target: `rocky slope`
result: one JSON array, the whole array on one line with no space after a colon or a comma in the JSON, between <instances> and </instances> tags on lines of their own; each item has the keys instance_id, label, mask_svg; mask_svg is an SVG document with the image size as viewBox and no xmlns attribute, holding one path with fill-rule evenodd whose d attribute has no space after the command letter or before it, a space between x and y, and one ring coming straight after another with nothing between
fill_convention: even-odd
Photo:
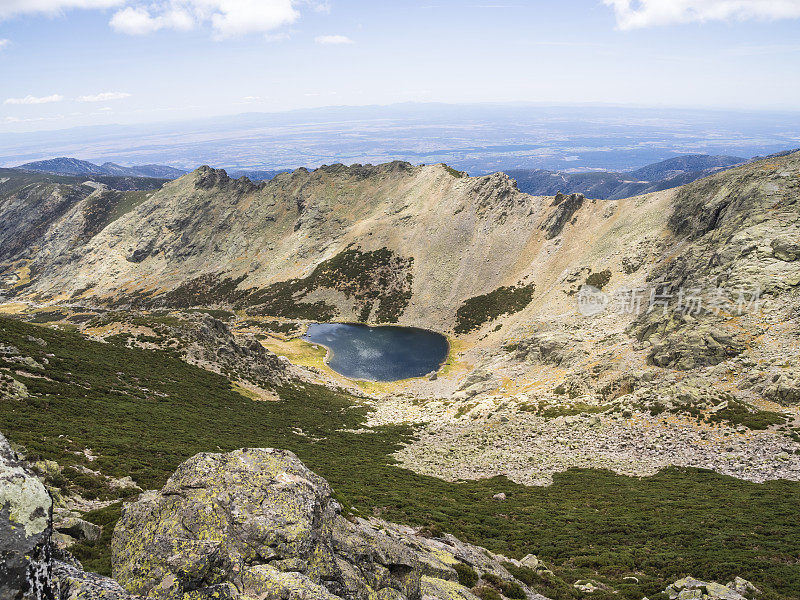
<instances>
[{"instance_id":1,"label":"rocky slope","mask_svg":"<svg viewBox=\"0 0 800 600\"><path fill-rule=\"evenodd\" d=\"M369 314L369 320L404 321L443 328L453 321L452 309L468 298L519 281L524 265L514 264L513 254L523 252L542 212L542 202L522 194L502 175L474 179L457 177L442 166L414 167L401 162L377 167L336 166L281 175L263 185L228 178L224 172L203 168L165 187L73 251L77 225L71 223L84 208L78 205L44 233L45 244L29 258L35 277L24 295L41 299L90 299L95 302L188 305L213 302L258 307L266 314L314 315L315 308L338 318L353 319ZM398 298L382 310L374 298L396 292ZM367 267L374 290L366 289L358 277ZM336 276L328 279L313 275L317 266Z\"/></svg>"},{"instance_id":2,"label":"rocky slope","mask_svg":"<svg viewBox=\"0 0 800 600\"><path fill-rule=\"evenodd\" d=\"M0 436L0 598L11 600L132 600L142 599L317 600L409 599L472 600L491 598L547 600L526 586L525 579L552 575L535 555L517 561L465 543L450 535L425 533L376 519L344 518L327 482L306 468L292 452L270 449L243 449L226 454L201 453L183 463L160 491L148 491L126 506L113 534L114 579L89 573L70 554L59 550L53 540L52 500L41 481ZM689 577L677 581L664 591L666 598L698 598L712 600L750 600L762 592L739 576L726 586ZM574 584L576 597L598 591L597 583L587 580Z\"/></svg>"}]
</instances>

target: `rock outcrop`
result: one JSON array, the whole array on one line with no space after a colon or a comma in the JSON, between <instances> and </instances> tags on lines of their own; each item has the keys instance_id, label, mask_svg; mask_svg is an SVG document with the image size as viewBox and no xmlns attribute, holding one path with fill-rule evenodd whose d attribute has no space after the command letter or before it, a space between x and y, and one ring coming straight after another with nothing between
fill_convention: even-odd
<instances>
[{"instance_id":1,"label":"rock outcrop","mask_svg":"<svg viewBox=\"0 0 800 600\"><path fill-rule=\"evenodd\" d=\"M43 484L13 450L6 439L0 434L0 597L4 600L49 600L50 596L51 565L50 548L52 501Z\"/></svg>"},{"instance_id":2,"label":"rock outcrop","mask_svg":"<svg viewBox=\"0 0 800 600\"><path fill-rule=\"evenodd\" d=\"M285 382L289 379L290 371L287 361L267 350L254 338L237 339L223 322L208 315L199 314L185 326L177 336L185 342L182 356L187 362L210 368L216 371L233 374L252 382L269 385L275 385Z\"/></svg>"},{"instance_id":3,"label":"rock outcrop","mask_svg":"<svg viewBox=\"0 0 800 600\"><path fill-rule=\"evenodd\" d=\"M726 585L714 582L707 582L695 579L690 576L677 581L669 586L664 592L670 600L752 600L761 593L753 584L741 577L737 577Z\"/></svg>"},{"instance_id":4,"label":"rock outcrop","mask_svg":"<svg viewBox=\"0 0 800 600\"><path fill-rule=\"evenodd\" d=\"M128 591L153 599L214 598L274 600L313 599L393 600L433 598L470 600L476 596L460 583L456 565L467 565L477 573L493 573L498 581L513 582L500 557L447 536L435 540L419 536L412 529L374 520L344 519L326 481L309 471L292 452L269 449L244 449L225 454L201 453L183 463L160 491L145 492L137 501L125 507L112 541L114 576ZM525 588L527 598L542 598Z\"/></svg>"},{"instance_id":5,"label":"rock outcrop","mask_svg":"<svg viewBox=\"0 0 800 600\"><path fill-rule=\"evenodd\" d=\"M566 225L583 205L586 197L582 194L572 194L567 196L558 192L554 199L553 204L557 207L540 227L545 233L545 239L551 239L560 235Z\"/></svg>"},{"instance_id":6,"label":"rock outcrop","mask_svg":"<svg viewBox=\"0 0 800 600\"><path fill-rule=\"evenodd\" d=\"M516 357L521 360L551 364L558 366L570 364L580 359L584 354L575 342L580 342L565 331L542 331L534 334L529 337L518 342L514 351Z\"/></svg>"},{"instance_id":7,"label":"rock outcrop","mask_svg":"<svg viewBox=\"0 0 800 600\"><path fill-rule=\"evenodd\" d=\"M794 366L782 370L782 372L774 374L766 383L762 393L768 399L784 405L795 405L800 404L800 368Z\"/></svg>"},{"instance_id":8,"label":"rock outcrop","mask_svg":"<svg viewBox=\"0 0 800 600\"><path fill-rule=\"evenodd\" d=\"M0 600L136 600L112 579L83 571L80 563L68 554L57 549L53 542L52 499L44 485L23 459L13 450L4 436L0 433ZM97 533L96 526L76 519L66 526L88 530L90 535Z\"/></svg>"}]
</instances>

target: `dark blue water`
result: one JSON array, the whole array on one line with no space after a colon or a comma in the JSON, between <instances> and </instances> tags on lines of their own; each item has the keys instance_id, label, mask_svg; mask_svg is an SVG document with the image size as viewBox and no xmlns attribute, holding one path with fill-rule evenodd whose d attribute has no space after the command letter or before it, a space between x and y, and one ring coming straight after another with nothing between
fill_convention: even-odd
<instances>
[{"instance_id":1,"label":"dark blue water","mask_svg":"<svg viewBox=\"0 0 800 600\"><path fill-rule=\"evenodd\" d=\"M354 324L312 324L303 339L329 348L328 364L332 369L349 378L379 381L394 381L414 377L420 377L438 370L447 357L449 346L447 339L440 334L423 329L403 327L372 327Z\"/></svg>"}]
</instances>

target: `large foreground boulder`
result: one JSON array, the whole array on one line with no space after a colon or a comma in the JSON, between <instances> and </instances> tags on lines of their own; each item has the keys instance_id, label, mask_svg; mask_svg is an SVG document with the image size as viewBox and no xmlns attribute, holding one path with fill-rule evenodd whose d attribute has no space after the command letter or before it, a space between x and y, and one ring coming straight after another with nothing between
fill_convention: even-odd
<instances>
[{"instance_id":1,"label":"large foreground boulder","mask_svg":"<svg viewBox=\"0 0 800 600\"><path fill-rule=\"evenodd\" d=\"M455 565L460 563L479 573L493 572L500 580L514 581L497 556L452 538L428 539L407 528L374 520L344 519L326 481L308 470L292 452L269 449L244 449L225 454L201 453L182 464L160 491L145 492L136 502L125 506L112 540L113 575L129 592L160 600L243 599L274 600L348 599L357 600L419 600L423 598L476 599L469 589L461 585ZM525 588L528 598L542 598Z\"/></svg>"},{"instance_id":2,"label":"large foreground boulder","mask_svg":"<svg viewBox=\"0 0 800 600\"><path fill-rule=\"evenodd\" d=\"M6 439L0 433L0 600L45 600L51 598L50 585L51 572L50 547L52 500L43 484L13 450Z\"/></svg>"}]
</instances>

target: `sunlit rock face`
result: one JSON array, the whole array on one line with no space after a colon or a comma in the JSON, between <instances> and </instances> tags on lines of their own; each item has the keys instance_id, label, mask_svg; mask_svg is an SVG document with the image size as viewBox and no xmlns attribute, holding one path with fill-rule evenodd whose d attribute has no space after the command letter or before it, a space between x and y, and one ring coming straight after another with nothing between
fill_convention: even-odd
<instances>
[{"instance_id":1,"label":"sunlit rock face","mask_svg":"<svg viewBox=\"0 0 800 600\"><path fill-rule=\"evenodd\" d=\"M183 463L160 491L145 492L135 503L127 505L115 529L112 545L114 576L129 592L157 599L187 598L365 600L420 600L424 598L475 600L476 596L460 582L456 565L481 573L494 573L496 581L515 581L502 563L506 559L447 535L437 539L424 538L410 528L376 520L344 519L326 481L306 468L292 452L270 449L244 449L224 454L201 453ZM526 597L532 600L543 597L525 588Z\"/></svg>"}]
</instances>

